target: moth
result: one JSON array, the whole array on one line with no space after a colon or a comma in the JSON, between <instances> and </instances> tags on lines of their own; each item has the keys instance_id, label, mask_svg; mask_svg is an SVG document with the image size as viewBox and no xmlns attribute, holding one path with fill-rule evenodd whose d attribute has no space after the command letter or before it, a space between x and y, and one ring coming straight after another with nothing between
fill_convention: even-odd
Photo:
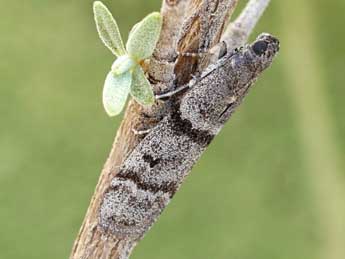
<instances>
[{"instance_id":1,"label":"moth","mask_svg":"<svg viewBox=\"0 0 345 259\"><path fill-rule=\"evenodd\" d=\"M197 80L193 80L182 88L186 91L171 100L171 111L148 133L127 158L103 195L103 200L99 212L99 227L106 232L110 232L120 238L125 238L131 241L136 242L143 237L170 201L196 162L213 139L219 132L245 97L253 84L265 69L269 67L279 50L279 41L274 37L268 34L262 34L251 44L226 54L209 67Z\"/></svg>"},{"instance_id":2,"label":"moth","mask_svg":"<svg viewBox=\"0 0 345 259\"><path fill-rule=\"evenodd\" d=\"M154 12L148 15L133 27L129 34L125 49L117 23L106 6L99 1L95 1L93 6L94 16L99 36L104 44L117 58L111 67L111 71L107 74L103 90L103 105L105 110L109 116L114 116L119 114L123 109L129 94L141 105L152 105L155 100L154 94L152 88L143 71L141 63L152 55L160 35L162 24L162 18L159 12Z\"/></svg>"}]
</instances>

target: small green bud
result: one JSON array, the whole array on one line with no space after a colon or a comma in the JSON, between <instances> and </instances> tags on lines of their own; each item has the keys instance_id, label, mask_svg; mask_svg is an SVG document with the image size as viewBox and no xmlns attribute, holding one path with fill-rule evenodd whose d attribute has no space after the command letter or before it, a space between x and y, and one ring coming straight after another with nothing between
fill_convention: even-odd
<instances>
[{"instance_id":1,"label":"small green bud","mask_svg":"<svg viewBox=\"0 0 345 259\"><path fill-rule=\"evenodd\" d=\"M112 72L116 75L118 75L128 71L132 69L136 64L134 60L127 55L123 55L116 59L112 66Z\"/></svg>"},{"instance_id":2,"label":"small green bud","mask_svg":"<svg viewBox=\"0 0 345 259\"><path fill-rule=\"evenodd\" d=\"M154 94L150 83L145 76L143 69L139 66L141 61L151 56L159 38L162 25L162 18L160 14L156 12L147 16L140 22L135 25L130 32L128 41L126 46L128 53L125 50L117 24L110 12L100 1L96 1L93 6L95 19L98 32L100 37L103 42L118 58L113 64L111 69L106 78L103 91L103 104L106 111L109 116L114 116L119 114L124 108L129 92L136 101L142 105L152 105L155 101Z\"/></svg>"}]
</instances>

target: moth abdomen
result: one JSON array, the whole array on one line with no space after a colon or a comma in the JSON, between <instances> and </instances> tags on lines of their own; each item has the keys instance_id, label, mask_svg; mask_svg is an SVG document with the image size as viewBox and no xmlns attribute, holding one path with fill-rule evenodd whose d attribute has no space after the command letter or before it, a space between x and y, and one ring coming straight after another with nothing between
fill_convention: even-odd
<instances>
[{"instance_id":1,"label":"moth abdomen","mask_svg":"<svg viewBox=\"0 0 345 259\"><path fill-rule=\"evenodd\" d=\"M149 190L144 190L131 180L127 179L125 180L116 177L112 182L112 187L106 192L100 209L99 218L99 224L103 230L111 232L117 236L133 240L137 240L140 239L153 223L170 200L169 194L160 191L153 193Z\"/></svg>"}]
</instances>

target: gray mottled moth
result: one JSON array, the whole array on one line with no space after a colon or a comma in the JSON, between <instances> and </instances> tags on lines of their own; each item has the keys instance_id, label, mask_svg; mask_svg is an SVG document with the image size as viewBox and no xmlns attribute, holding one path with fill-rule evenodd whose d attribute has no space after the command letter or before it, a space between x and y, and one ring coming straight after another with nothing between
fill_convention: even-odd
<instances>
[{"instance_id":1,"label":"gray mottled moth","mask_svg":"<svg viewBox=\"0 0 345 259\"><path fill-rule=\"evenodd\" d=\"M169 202L193 166L214 137L221 129L245 96L253 83L264 70L268 68L279 49L279 41L268 34L261 34L254 43L237 50L227 53L211 66L196 80L190 83L184 92L175 101L172 110L150 132L137 146L124 162L119 173L112 179L111 185L104 194L103 200L99 213L99 225L104 231L108 231L121 238L126 238L134 241L139 240L155 221Z\"/></svg>"}]
</instances>

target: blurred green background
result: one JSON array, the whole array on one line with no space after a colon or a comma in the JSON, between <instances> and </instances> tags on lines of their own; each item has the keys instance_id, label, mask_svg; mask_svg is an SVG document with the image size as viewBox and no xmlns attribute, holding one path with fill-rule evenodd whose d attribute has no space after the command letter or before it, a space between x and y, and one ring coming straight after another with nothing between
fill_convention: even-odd
<instances>
[{"instance_id":1,"label":"blurred green background","mask_svg":"<svg viewBox=\"0 0 345 259\"><path fill-rule=\"evenodd\" d=\"M246 259L337 259L345 258L345 173L344 166L345 142L344 89L345 49L344 22L345 0L273 1L253 35L266 30L279 37L282 45L281 51L272 68L264 74L239 110L212 144L158 222L136 249L132 258L137 259L179 258ZM83 218L104 162L107 156L121 118L109 119L103 110L100 97L104 78L114 58L98 39L92 15L92 0L34 0L8 1L0 0L0 189L0 258L13 259L67 258ZM109 6L117 20L124 37L134 23L149 12L160 9L160 0L109 0L104 2Z\"/></svg>"}]
</instances>

